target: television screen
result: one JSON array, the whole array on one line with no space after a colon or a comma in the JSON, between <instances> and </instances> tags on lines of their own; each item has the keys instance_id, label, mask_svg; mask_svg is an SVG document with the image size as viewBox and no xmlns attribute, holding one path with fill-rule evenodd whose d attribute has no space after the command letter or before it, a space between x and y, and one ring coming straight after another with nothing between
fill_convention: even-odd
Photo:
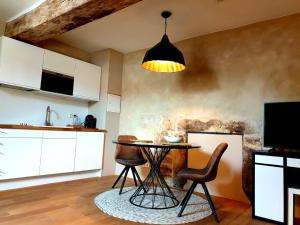
<instances>
[{"instance_id":1,"label":"television screen","mask_svg":"<svg viewBox=\"0 0 300 225\"><path fill-rule=\"evenodd\" d=\"M300 102L286 102L284 103L266 103L264 111L264 147L281 147L289 149L300 149Z\"/></svg>"}]
</instances>

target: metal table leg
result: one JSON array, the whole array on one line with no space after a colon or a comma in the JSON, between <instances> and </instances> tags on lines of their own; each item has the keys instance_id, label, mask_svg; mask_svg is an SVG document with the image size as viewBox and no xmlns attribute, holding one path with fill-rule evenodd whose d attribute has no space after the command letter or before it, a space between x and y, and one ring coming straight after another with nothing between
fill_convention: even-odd
<instances>
[{"instance_id":1,"label":"metal table leg","mask_svg":"<svg viewBox=\"0 0 300 225\"><path fill-rule=\"evenodd\" d=\"M130 198L130 202L135 205L139 207L153 209L164 209L176 207L179 203L174 194L164 179L160 171L160 166L163 160L170 151L171 149L170 147L160 148L152 148L142 148L142 149L146 156L150 164L150 171L147 177Z\"/></svg>"}]
</instances>

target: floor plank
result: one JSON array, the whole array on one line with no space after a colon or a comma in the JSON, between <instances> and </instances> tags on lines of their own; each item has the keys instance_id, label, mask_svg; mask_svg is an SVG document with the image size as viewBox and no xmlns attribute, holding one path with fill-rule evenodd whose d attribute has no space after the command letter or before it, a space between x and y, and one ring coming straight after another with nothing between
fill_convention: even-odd
<instances>
[{"instance_id":1,"label":"floor plank","mask_svg":"<svg viewBox=\"0 0 300 225\"><path fill-rule=\"evenodd\" d=\"M93 200L95 196L102 192L109 190L116 176L107 176L109 177L94 178L55 184L51 184L42 186L0 192L0 225L54 225L52 224L66 225L132 225L141 223L129 222L112 217L102 212L94 205ZM251 207L246 204L226 199L214 197L214 201L222 224L239 225L268 225L269 223L251 219ZM217 224L214 220L212 216L188 225L210 225ZM133 185L133 181L129 181L129 185Z\"/></svg>"}]
</instances>

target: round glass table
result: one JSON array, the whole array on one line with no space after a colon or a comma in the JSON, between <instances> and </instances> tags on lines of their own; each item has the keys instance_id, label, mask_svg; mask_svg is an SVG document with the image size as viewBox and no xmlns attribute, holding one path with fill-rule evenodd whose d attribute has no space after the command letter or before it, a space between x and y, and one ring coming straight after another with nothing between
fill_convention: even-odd
<instances>
[{"instance_id":1,"label":"round glass table","mask_svg":"<svg viewBox=\"0 0 300 225\"><path fill-rule=\"evenodd\" d=\"M160 166L162 162L171 149L187 149L198 148L201 146L197 146L186 143L155 143L142 141L122 142L114 141L112 142L119 145L132 146L137 147L141 149L147 158L150 166L150 170L148 175L139 187L135 191L129 200L132 204L142 208L157 209L164 209L176 207L179 203L179 202L169 186L168 185L160 171Z\"/></svg>"}]
</instances>

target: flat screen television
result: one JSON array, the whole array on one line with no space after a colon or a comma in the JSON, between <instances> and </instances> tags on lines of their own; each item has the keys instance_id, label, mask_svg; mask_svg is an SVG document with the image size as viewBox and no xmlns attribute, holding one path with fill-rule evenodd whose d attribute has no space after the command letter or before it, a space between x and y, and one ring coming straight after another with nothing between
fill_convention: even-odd
<instances>
[{"instance_id":1,"label":"flat screen television","mask_svg":"<svg viewBox=\"0 0 300 225\"><path fill-rule=\"evenodd\" d=\"M266 103L264 110L264 147L270 147L274 148L279 147L290 149L300 149L300 102L284 102L280 103Z\"/></svg>"}]
</instances>

